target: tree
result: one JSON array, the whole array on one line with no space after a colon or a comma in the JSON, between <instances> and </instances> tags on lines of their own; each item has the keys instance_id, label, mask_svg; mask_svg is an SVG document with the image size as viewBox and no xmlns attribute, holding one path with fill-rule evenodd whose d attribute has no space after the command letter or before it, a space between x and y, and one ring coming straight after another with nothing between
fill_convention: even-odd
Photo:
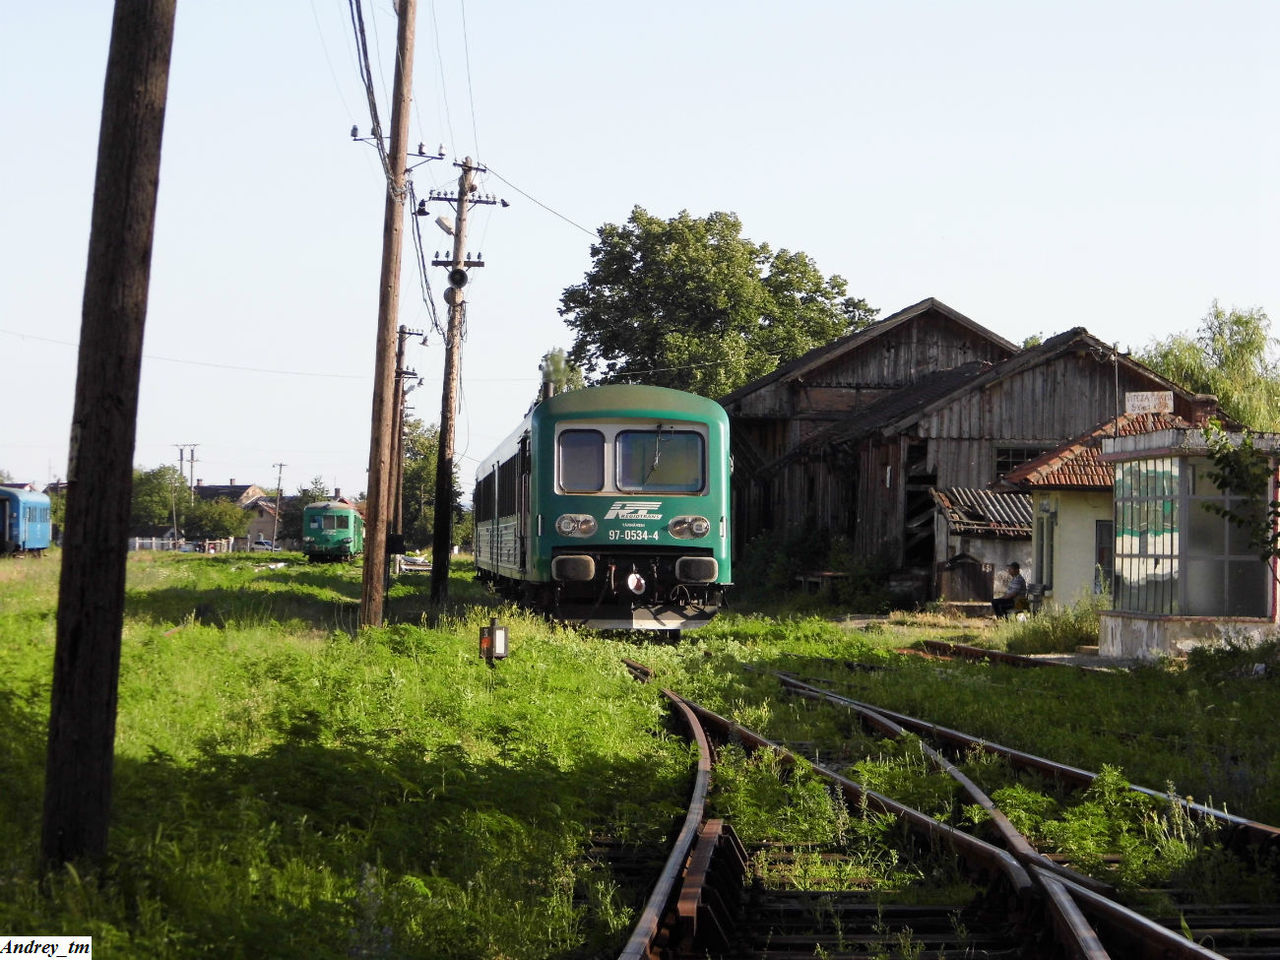
<instances>
[{"instance_id":1,"label":"tree","mask_svg":"<svg viewBox=\"0 0 1280 960\"><path fill-rule=\"evenodd\" d=\"M1167 378L1193 391L1216 395L1224 414L1256 430L1273 431L1280 429L1280 371L1273 359L1274 339L1269 335L1270 320L1261 308L1223 310L1215 299L1195 335L1179 334L1151 343L1139 357L1142 362Z\"/></svg>"},{"instance_id":2,"label":"tree","mask_svg":"<svg viewBox=\"0 0 1280 960\"><path fill-rule=\"evenodd\" d=\"M824 277L808 255L753 242L741 236L742 224L734 213L716 212L699 219L685 211L665 222L636 206L625 225L603 224L591 249L593 264L582 283L565 289L559 311L576 336L568 357L597 382L636 382L675 387L717 398L822 344L869 324L876 314L863 300L847 296L846 280L839 276Z\"/></svg>"},{"instance_id":3,"label":"tree","mask_svg":"<svg viewBox=\"0 0 1280 960\"><path fill-rule=\"evenodd\" d=\"M0 483L11 483L15 482L13 476L9 471L0 468Z\"/></svg>"},{"instance_id":4,"label":"tree","mask_svg":"<svg viewBox=\"0 0 1280 960\"><path fill-rule=\"evenodd\" d=\"M134 468L130 515L130 526L136 528L174 525L176 514L178 531L183 529L183 520L190 506L190 494L184 477L179 468L170 464L165 464L149 470Z\"/></svg>"},{"instance_id":5,"label":"tree","mask_svg":"<svg viewBox=\"0 0 1280 960\"><path fill-rule=\"evenodd\" d=\"M405 420L403 491L403 531L407 546L418 549L432 544L436 508L436 476L439 448L439 429L437 424L427 425L413 417ZM469 514L461 503L461 486L456 473L453 479L451 506L453 510L452 546L470 540Z\"/></svg>"},{"instance_id":6,"label":"tree","mask_svg":"<svg viewBox=\"0 0 1280 960\"><path fill-rule=\"evenodd\" d=\"M550 382L557 394L585 387L585 380L582 369L571 362L563 348L554 348L543 355L539 368L544 382Z\"/></svg>"},{"instance_id":7,"label":"tree","mask_svg":"<svg viewBox=\"0 0 1280 960\"><path fill-rule=\"evenodd\" d=\"M1280 501L1271 496L1277 466L1272 456L1256 448L1252 434L1246 429L1237 443L1217 422L1211 422L1203 431L1213 466L1208 476L1218 488L1233 497L1224 504L1208 500L1202 504L1204 509L1228 519L1247 533L1251 545L1264 563L1280 557Z\"/></svg>"},{"instance_id":8,"label":"tree","mask_svg":"<svg viewBox=\"0 0 1280 960\"><path fill-rule=\"evenodd\" d=\"M221 539L231 537L245 537L248 528L249 516L243 508L226 498L218 498L214 500L197 499L189 508L184 520L184 530L187 537L193 539Z\"/></svg>"}]
</instances>

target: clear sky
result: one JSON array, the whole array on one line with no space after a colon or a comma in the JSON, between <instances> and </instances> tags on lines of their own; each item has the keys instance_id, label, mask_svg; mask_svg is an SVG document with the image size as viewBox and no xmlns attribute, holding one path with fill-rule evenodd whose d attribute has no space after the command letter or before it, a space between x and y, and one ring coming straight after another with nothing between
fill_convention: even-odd
<instances>
[{"instance_id":1,"label":"clear sky","mask_svg":"<svg viewBox=\"0 0 1280 960\"><path fill-rule=\"evenodd\" d=\"M469 245L488 265L472 272L458 443L464 491L477 463L521 418L536 390L539 357L572 341L557 312L561 291L583 279L595 230L641 206L657 216L736 211L749 239L807 253L885 315L932 295L1014 342L1079 326L1132 350L1175 332L1192 332L1211 304L1263 308L1280 321L1280 65L1280 3L1270 0L1047 2L976 0L610 3L419 0L412 137L448 155L414 171L418 194L456 182L452 159L470 155L491 168L480 187L511 205L475 209ZM286 492L319 477L351 494L366 489L384 183L374 149L350 140L351 125L369 131L369 110L359 82L347 0L179 0L166 125L135 463L146 468L177 460L177 444L197 443L197 477L273 485L281 461ZM40 483L65 476L98 129L112 5L105 0L28 3L0 3L0 184L0 343L7 414L0 429L0 470ZM396 23L389 0L365 0L381 110L387 127ZM409 362L423 377L412 415L439 421L442 343L436 333L410 345ZM406 258L400 323L431 330L413 262ZM424 221L428 258L450 240ZM442 316L443 269L428 274Z\"/></svg>"}]
</instances>

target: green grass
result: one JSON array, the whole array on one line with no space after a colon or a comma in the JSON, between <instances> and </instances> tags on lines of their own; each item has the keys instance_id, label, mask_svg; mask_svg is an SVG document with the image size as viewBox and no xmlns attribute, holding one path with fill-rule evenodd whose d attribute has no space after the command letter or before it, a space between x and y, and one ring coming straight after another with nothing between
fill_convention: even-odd
<instances>
[{"instance_id":1,"label":"green grass","mask_svg":"<svg viewBox=\"0 0 1280 960\"><path fill-rule=\"evenodd\" d=\"M606 869L583 856L593 832L608 832L642 844L660 845L666 821L654 812L673 808L687 788L689 749L662 731L658 695L631 682L612 647L589 643L509 610L501 614L520 638L507 662L492 671L476 655L476 636L492 611L476 609L440 625L400 624L352 635L342 630L358 568L271 568L243 559L138 560L130 564L130 611L123 641L111 850L104 868L66 870L42 888L35 870L53 627L49 616L56 563L8 566L0 628L0 709L12 745L0 761L6 791L0 798L0 928L13 933L90 933L104 956L582 956L624 937L633 910ZM421 601L392 593L392 606L408 607Z\"/></svg>"},{"instance_id":2,"label":"green grass","mask_svg":"<svg viewBox=\"0 0 1280 960\"><path fill-rule=\"evenodd\" d=\"M1130 780L1228 804L1235 813L1270 822L1280 821L1276 683L1249 658L1269 654L1239 650L1197 657L1185 668L1101 674L926 661L897 652L924 636L1000 643L990 627L932 616L897 615L854 629L804 612L726 615L678 643L565 630L491 602L458 561L448 610L430 610L426 575L401 577L387 597L388 627L357 631L361 569L353 565L276 567L260 556L131 555L120 681L114 802L108 862L79 865L42 880L37 866L58 560L56 552L46 560L0 562L0 719L9 735L0 770L0 928L11 933L92 934L102 956L578 958L615 954L644 895L587 853L595 838L660 848L691 783L689 746L669 731L663 685L776 738L844 742L835 761L857 763L850 775L942 815L956 806L953 788L922 769L917 750L867 734L851 719L781 694L768 670L783 669L827 682L844 692L1094 770L1111 763ZM727 814L749 842L830 845L852 854L841 883L889 888L938 880L934 864L886 845L890 825L844 805L802 769L781 785L768 760L729 751L716 777L712 808ZM1022 806L1055 803L1034 825L1087 849L1094 816L1029 783ZM496 615L511 627L511 656L491 669L477 656L478 629ZM803 884L829 882L818 857L775 866ZM619 662L625 654L658 669L658 684L636 685ZM1191 845L1191 863L1231 886L1230 867ZM1140 815L1126 834L1138 846L1160 849ZM1106 795L1082 802L1116 806Z\"/></svg>"}]
</instances>

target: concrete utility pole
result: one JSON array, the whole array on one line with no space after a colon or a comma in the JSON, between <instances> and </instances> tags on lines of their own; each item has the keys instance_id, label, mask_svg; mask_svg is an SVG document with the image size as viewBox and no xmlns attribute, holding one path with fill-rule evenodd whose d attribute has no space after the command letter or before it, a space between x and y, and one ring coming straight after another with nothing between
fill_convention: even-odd
<instances>
[{"instance_id":1,"label":"concrete utility pole","mask_svg":"<svg viewBox=\"0 0 1280 960\"><path fill-rule=\"evenodd\" d=\"M273 549L277 546L282 490L282 473L285 463L275 463L278 469L277 492L275 503L275 510L273 522L273 530L272 545Z\"/></svg>"},{"instance_id":2,"label":"concrete utility pole","mask_svg":"<svg viewBox=\"0 0 1280 960\"><path fill-rule=\"evenodd\" d=\"M46 865L105 857L110 812L129 518L141 361L176 0L116 0L103 96L72 425L44 796L41 853Z\"/></svg>"},{"instance_id":3,"label":"concrete utility pole","mask_svg":"<svg viewBox=\"0 0 1280 960\"><path fill-rule=\"evenodd\" d=\"M393 439L395 384L395 345L402 242L408 132L411 92L416 0L399 0L396 67L394 72L392 122L388 158L388 189L384 212L383 254L380 284L378 325L366 510L366 529L360 619L361 626L377 626L382 623L388 565L387 536L392 473L390 467Z\"/></svg>"}]
</instances>

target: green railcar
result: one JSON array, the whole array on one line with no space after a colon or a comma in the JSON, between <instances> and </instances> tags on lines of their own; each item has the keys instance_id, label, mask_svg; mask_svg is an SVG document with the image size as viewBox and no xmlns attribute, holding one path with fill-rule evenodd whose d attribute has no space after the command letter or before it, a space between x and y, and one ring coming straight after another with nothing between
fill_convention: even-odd
<instances>
[{"instance_id":1,"label":"green railcar","mask_svg":"<svg viewBox=\"0 0 1280 960\"><path fill-rule=\"evenodd\" d=\"M331 500L307 504L303 509L303 552L309 561L328 562L345 560L362 554L364 545L364 518L352 504L342 500Z\"/></svg>"},{"instance_id":2,"label":"green railcar","mask_svg":"<svg viewBox=\"0 0 1280 960\"><path fill-rule=\"evenodd\" d=\"M731 583L729 426L725 410L711 400L672 389L631 385L611 385L571 391L542 401L477 471L474 498L477 575L503 594L564 621L601 629L683 630L704 624L716 614Z\"/></svg>"}]
</instances>

